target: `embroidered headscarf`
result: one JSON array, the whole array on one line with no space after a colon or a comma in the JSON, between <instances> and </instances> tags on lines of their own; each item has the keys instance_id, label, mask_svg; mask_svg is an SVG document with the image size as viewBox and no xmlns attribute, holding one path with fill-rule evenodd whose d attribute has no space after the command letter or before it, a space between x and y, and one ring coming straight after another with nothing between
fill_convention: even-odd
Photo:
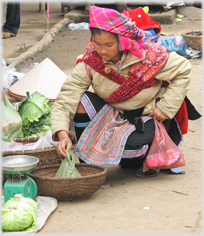
<instances>
[{"instance_id":1,"label":"embroidered headscarf","mask_svg":"<svg viewBox=\"0 0 204 236\"><path fill-rule=\"evenodd\" d=\"M96 6L91 6L89 10L89 28L96 28L104 30L113 33L117 34L119 38L119 50L124 52L129 51L134 55L140 58L142 58L143 54L143 48L148 46L143 44L142 43L142 39L144 36L144 32L137 27L135 23L135 22L130 21L132 20L124 14L122 14L117 11L113 9L107 8L103 8Z\"/></svg>"},{"instance_id":2,"label":"embroidered headscarf","mask_svg":"<svg viewBox=\"0 0 204 236\"><path fill-rule=\"evenodd\" d=\"M136 56L144 59L135 64L133 64L128 72L128 76L126 78L111 68L107 67L102 58L95 50L92 42L89 43L84 54L83 59L84 63L89 66L102 75L111 80L119 84L120 86L106 98L104 100L105 102L110 103L117 103L121 102L126 101L139 93L141 90L155 86L160 80L155 79L156 74L160 72L165 65L168 59L169 53L163 48L158 44L151 44L150 39L146 39L148 45L142 44L144 35L143 34L145 31L138 29L135 23L131 21L129 17L116 11L112 9L105 8L101 8L93 5L90 9L90 28L96 28L100 29L117 34L119 38L120 48L119 46L120 51L129 51Z\"/></svg>"}]
</instances>

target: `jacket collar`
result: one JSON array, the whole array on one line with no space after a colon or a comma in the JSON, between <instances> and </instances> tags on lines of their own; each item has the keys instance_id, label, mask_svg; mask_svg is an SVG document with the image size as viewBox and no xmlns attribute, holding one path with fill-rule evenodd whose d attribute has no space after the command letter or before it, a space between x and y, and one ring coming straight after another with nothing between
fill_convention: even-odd
<instances>
[{"instance_id":1,"label":"jacket collar","mask_svg":"<svg viewBox=\"0 0 204 236\"><path fill-rule=\"evenodd\" d=\"M129 52L128 52L125 57L122 63L122 65L120 69L124 69L125 68L141 61L145 59L145 55L144 54L142 58L137 57L131 53ZM103 60L103 62L107 65L115 65L114 63L109 61Z\"/></svg>"}]
</instances>

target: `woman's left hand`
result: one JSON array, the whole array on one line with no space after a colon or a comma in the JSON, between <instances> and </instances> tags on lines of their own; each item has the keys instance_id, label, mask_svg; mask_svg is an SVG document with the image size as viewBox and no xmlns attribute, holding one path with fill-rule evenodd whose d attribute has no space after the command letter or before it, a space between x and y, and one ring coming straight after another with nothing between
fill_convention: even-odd
<instances>
[{"instance_id":1,"label":"woman's left hand","mask_svg":"<svg viewBox=\"0 0 204 236\"><path fill-rule=\"evenodd\" d=\"M163 121L170 118L167 116L158 109L156 105L155 108L150 114L149 112L149 116L155 117L156 119L160 121Z\"/></svg>"}]
</instances>

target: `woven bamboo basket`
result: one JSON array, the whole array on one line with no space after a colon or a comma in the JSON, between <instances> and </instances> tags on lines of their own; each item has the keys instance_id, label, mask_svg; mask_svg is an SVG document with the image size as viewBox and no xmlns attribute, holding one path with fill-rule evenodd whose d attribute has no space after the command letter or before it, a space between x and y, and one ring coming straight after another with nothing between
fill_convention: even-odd
<instances>
[{"instance_id":1,"label":"woven bamboo basket","mask_svg":"<svg viewBox=\"0 0 204 236\"><path fill-rule=\"evenodd\" d=\"M107 172L107 170L99 166L95 165L80 163L76 163L75 166L81 175L81 177L73 178L58 178L54 177L56 173L60 166L58 164L50 166L45 166L37 167L35 170L28 174L35 182L38 188L38 194L36 195L43 196L48 196L56 198L59 201L75 200L87 197L97 191L105 181Z\"/></svg>"},{"instance_id":2,"label":"woven bamboo basket","mask_svg":"<svg viewBox=\"0 0 204 236\"><path fill-rule=\"evenodd\" d=\"M188 32L182 33L183 38L184 38L187 43L188 46L195 50L201 51L202 50L202 33L201 31L193 31L194 33L195 35L193 35L192 36L192 31L190 32ZM201 35L196 35L196 34L201 34Z\"/></svg>"},{"instance_id":3,"label":"woven bamboo basket","mask_svg":"<svg viewBox=\"0 0 204 236\"><path fill-rule=\"evenodd\" d=\"M41 166L55 164L60 164L63 158L58 155L57 151L57 147L47 147L49 148L45 148L28 150L22 151L24 150L18 151L8 151L2 152L2 156L19 155L28 155L35 156L39 158L39 161L38 166ZM38 141L39 137L31 137L27 138L23 138L13 139L13 141L24 144L31 143Z\"/></svg>"}]
</instances>

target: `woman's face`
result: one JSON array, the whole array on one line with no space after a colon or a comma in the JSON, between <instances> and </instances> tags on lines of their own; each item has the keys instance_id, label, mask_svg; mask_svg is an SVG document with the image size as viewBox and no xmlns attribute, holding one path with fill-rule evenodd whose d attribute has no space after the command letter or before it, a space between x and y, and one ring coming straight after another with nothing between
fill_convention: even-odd
<instances>
[{"instance_id":1,"label":"woman's face","mask_svg":"<svg viewBox=\"0 0 204 236\"><path fill-rule=\"evenodd\" d=\"M117 63L121 58L122 53L119 50L119 43L117 35L107 32L102 32L101 34L95 33L94 34L92 37L92 41L95 48L97 52L104 60L111 61L114 63Z\"/></svg>"}]
</instances>

